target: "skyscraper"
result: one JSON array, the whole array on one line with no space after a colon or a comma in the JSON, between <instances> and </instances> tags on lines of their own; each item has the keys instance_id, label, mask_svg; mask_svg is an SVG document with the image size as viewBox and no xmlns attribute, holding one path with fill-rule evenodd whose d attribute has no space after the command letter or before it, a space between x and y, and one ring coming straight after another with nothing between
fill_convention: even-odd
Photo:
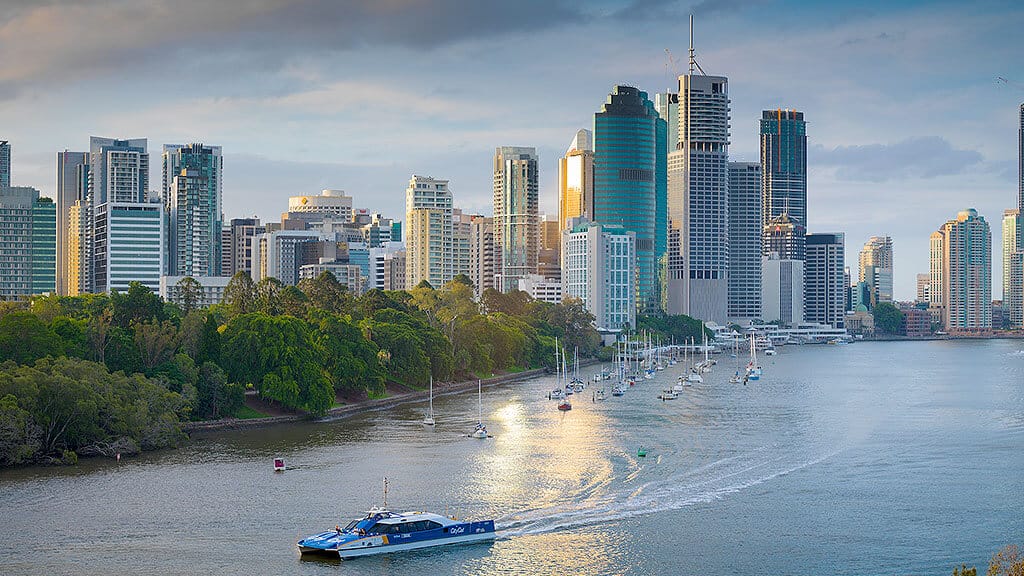
<instances>
[{"instance_id":1,"label":"skyscraper","mask_svg":"<svg viewBox=\"0 0 1024 576\"><path fill-rule=\"evenodd\" d=\"M88 275L88 263L87 254L84 250L89 240L86 236L88 219L87 205L90 160L88 152L71 152L66 150L57 154L56 224L57 230L57 292L62 295L76 295L87 289L82 282ZM76 213L72 218L73 209Z\"/></svg>"},{"instance_id":2,"label":"skyscraper","mask_svg":"<svg viewBox=\"0 0 1024 576\"><path fill-rule=\"evenodd\" d=\"M493 204L495 249L501 292L507 292L518 289L518 280L536 272L539 246L538 213L539 205L538 190L538 160L535 148L517 147L498 147L495 152L493 163Z\"/></svg>"},{"instance_id":3,"label":"skyscraper","mask_svg":"<svg viewBox=\"0 0 1024 576\"><path fill-rule=\"evenodd\" d=\"M566 228L568 219L583 216L591 217L593 208L593 155L592 134L590 130L581 129L577 132L564 157L559 159L559 212L558 216L559 234Z\"/></svg>"},{"instance_id":4,"label":"skyscraper","mask_svg":"<svg viewBox=\"0 0 1024 576\"><path fill-rule=\"evenodd\" d=\"M3 248L3 256L0 260L0 300L15 300L19 297L55 291L55 213L53 200L39 196L39 191L30 187L0 187L0 244Z\"/></svg>"},{"instance_id":5,"label":"skyscraper","mask_svg":"<svg viewBox=\"0 0 1024 576\"><path fill-rule=\"evenodd\" d=\"M803 236L807 228L807 146L806 125L802 111L777 109L763 111L760 126L760 149L763 174L763 203L762 216L764 224L786 213L797 229L795 258L803 261Z\"/></svg>"},{"instance_id":6,"label":"skyscraper","mask_svg":"<svg viewBox=\"0 0 1024 576\"><path fill-rule=\"evenodd\" d=\"M1018 133L1019 138L1018 147L1019 172L1018 209L1024 215L1024 102L1020 106ZM1018 235L1018 250L1024 251L1024 231Z\"/></svg>"},{"instance_id":7,"label":"skyscraper","mask_svg":"<svg viewBox=\"0 0 1024 576\"><path fill-rule=\"evenodd\" d=\"M254 217L250 218L240 218L232 219L227 229L228 240L223 249L228 266L222 266L222 274L226 276L232 276L239 271L251 274L254 266L252 242L255 237L265 232L267 228L261 224L259 218Z\"/></svg>"},{"instance_id":8,"label":"skyscraper","mask_svg":"<svg viewBox=\"0 0 1024 576\"><path fill-rule=\"evenodd\" d=\"M893 245L891 237L885 236L872 236L864 245L859 255L859 281L867 283L871 291L869 309L882 302L893 302Z\"/></svg>"},{"instance_id":9,"label":"skyscraper","mask_svg":"<svg viewBox=\"0 0 1024 576\"><path fill-rule=\"evenodd\" d=\"M448 187L448 180L441 180L423 176L413 175L406 190L406 276L407 288L413 288L425 279L437 289L453 278L452 195Z\"/></svg>"},{"instance_id":10,"label":"skyscraper","mask_svg":"<svg viewBox=\"0 0 1024 576\"><path fill-rule=\"evenodd\" d=\"M973 208L958 212L956 219L948 221L932 237L933 254L938 252L937 271L941 296L943 325L950 332L983 332L992 328L991 284L991 234L988 223Z\"/></svg>"},{"instance_id":11,"label":"skyscraper","mask_svg":"<svg viewBox=\"0 0 1024 576\"><path fill-rule=\"evenodd\" d=\"M162 199L166 216L168 220L167 237L166 274L173 276L221 276L222 246L221 242L222 222L222 192L223 164L220 146L206 146L202 144L163 145L163 184Z\"/></svg>"},{"instance_id":12,"label":"skyscraper","mask_svg":"<svg viewBox=\"0 0 1024 576\"><path fill-rule=\"evenodd\" d=\"M9 141L4 140L0 140L0 188L6 187L10 187L10 172L11 168L10 147Z\"/></svg>"},{"instance_id":13,"label":"skyscraper","mask_svg":"<svg viewBox=\"0 0 1024 576\"><path fill-rule=\"evenodd\" d=\"M1004 211L1002 222L1002 257L1003 267L1002 288L1004 301L1009 293L1010 272L1009 265L1013 253L1019 251L1021 224L1022 224L1021 211L1017 209L1008 209Z\"/></svg>"},{"instance_id":14,"label":"skyscraper","mask_svg":"<svg viewBox=\"0 0 1024 576\"><path fill-rule=\"evenodd\" d=\"M572 219L572 226L563 232L562 286L564 298L578 298L595 317L595 323L599 330L618 331L634 327L637 307L635 300L635 233L618 226L612 226L589 222L586 218Z\"/></svg>"},{"instance_id":15,"label":"skyscraper","mask_svg":"<svg viewBox=\"0 0 1024 576\"><path fill-rule=\"evenodd\" d=\"M479 298L485 290L495 288L494 282L495 278L494 229L493 218L480 215L476 215L471 218L470 239L470 253L471 259L469 276L474 286L475 295Z\"/></svg>"},{"instance_id":16,"label":"skyscraper","mask_svg":"<svg viewBox=\"0 0 1024 576\"><path fill-rule=\"evenodd\" d=\"M805 236L802 227L792 222L787 214L782 214L768 221L762 232L765 253L762 257L762 319L766 322L778 321L784 326L790 326L803 321L804 306L803 301L805 289L804 282L804 257L796 258L798 250L804 247L803 241Z\"/></svg>"},{"instance_id":17,"label":"skyscraper","mask_svg":"<svg viewBox=\"0 0 1024 576\"><path fill-rule=\"evenodd\" d=\"M603 225L618 226L635 233L638 275L636 304L641 311L655 311L661 308L658 262L665 250L666 158L667 124L660 117L645 92L629 86L615 86L601 110L594 115L594 206L592 220Z\"/></svg>"},{"instance_id":18,"label":"skyscraper","mask_svg":"<svg viewBox=\"0 0 1024 576\"><path fill-rule=\"evenodd\" d=\"M1004 210L1002 225L1002 253L1003 273L1002 282L1003 300L1008 312L1011 327L1024 327L1024 292L1019 277L1023 272L1019 268L1019 260L1024 257L1024 251L1021 247L1024 243L1020 237L1024 231L1024 220L1021 216L1021 211L1017 209Z\"/></svg>"},{"instance_id":19,"label":"skyscraper","mask_svg":"<svg viewBox=\"0 0 1024 576\"><path fill-rule=\"evenodd\" d=\"M88 194L91 206L95 207L108 202L146 202L149 184L149 158L146 139L121 140L101 137L90 137L90 167L88 178Z\"/></svg>"},{"instance_id":20,"label":"skyscraper","mask_svg":"<svg viewBox=\"0 0 1024 576\"><path fill-rule=\"evenodd\" d=\"M915 302L921 304L927 304L930 300L929 296L930 288L930 274L916 274L916 298Z\"/></svg>"},{"instance_id":21,"label":"skyscraper","mask_svg":"<svg viewBox=\"0 0 1024 576\"><path fill-rule=\"evenodd\" d=\"M744 326L752 320L761 318L762 250L761 241L761 167L759 163L743 162L729 162L729 277L728 320Z\"/></svg>"},{"instance_id":22,"label":"skyscraper","mask_svg":"<svg viewBox=\"0 0 1024 576\"><path fill-rule=\"evenodd\" d=\"M668 257L667 284L669 293L666 299L670 314L686 313L696 318L725 324L728 316L729 232L729 176L728 159L730 102L728 92L728 78L720 76L685 75L679 77L678 143L668 159L672 172L668 179L671 183L668 198L669 242L672 247Z\"/></svg>"},{"instance_id":23,"label":"skyscraper","mask_svg":"<svg viewBox=\"0 0 1024 576\"><path fill-rule=\"evenodd\" d=\"M830 325L834 328L845 328L845 311L846 289L844 284L845 250L843 233L806 234L806 251L804 281L804 321Z\"/></svg>"}]
</instances>

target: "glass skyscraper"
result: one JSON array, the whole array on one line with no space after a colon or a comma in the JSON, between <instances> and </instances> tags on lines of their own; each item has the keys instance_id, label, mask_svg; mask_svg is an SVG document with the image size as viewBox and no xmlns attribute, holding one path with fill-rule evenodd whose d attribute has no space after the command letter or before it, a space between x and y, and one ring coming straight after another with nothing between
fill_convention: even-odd
<instances>
[{"instance_id":1,"label":"glass skyscraper","mask_svg":"<svg viewBox=\"0 0 1024 576\"><path fill-rule=\"evenodd\" d=\"M594 117L594 177L593 220L604 225L616 225L635 233L637 268L637 307L642 311L657 311L661 306L659 263L666 250L667 166L667 124L659 115L646 93L630 86L615 86L602 108Z\"/></svg>"},{"instance_id":2,"label":"glass skyscraper","mask_svg":"<svg viewBox=\"0 0 1024 576\"><path fill-rule=\"evenodd\" d=\"M498 266L496 273L501 275L499 287L503 293L518 289L518 280L536 272L539 247L538 215L539 211L538 157L534 148L520 147L498 147L495 152L493 166L493 203L495 255Z\"/></svg>"},{"instance_id":3,"label":"glass skyscraper","mask_svg":"<svg viewBox=\"0 0 1024 576\"><path fill-rule=\"evenodd\" d=\"M804 260L804 241L802 237L807 229L807 148L806 125L802 112L781 109L763 111L760 126L760 150L763 175L762 221L764 226L785 213L798 231L795 259Z\"/></svg>"},{"instance_id":4,"label":"glass skyscraper","mask_svg":"<svg viewBox=\"0 0 1024 576\"><path fill-rule=\"evenodd\" d=\"M202 144L163 145L163 180L162 199L166 216L168 220L167 235L166 274L174 276L216 276L221 274L222 255L221 234L223 224L222 207L222 178L223 164L220 146L206 146Z\"/></svg>"},{"instance_id":5,"label":"glass skyscraper","mask_svg":"<svg viewBox=\"0 0 1024 576\"><path fill-rule=\"evenodd\" d=\"M729 245L728 320L746 326L751 320L761 318L761 287L762 283L761 234L761 165L755 162L729 162Z\"/></svg>"},{"instance_id":6,"label":"glass skyscraper","mask_svg":"<svg viewBox=\"0 0 1024 576\"><path fill-rule=\"evenodd\" d=\"M0 140L0 188L10 186L10 145L8 141L4 140Z\"/></svg>"},{"instance_id":7,"label":"glass skyscraper","mask_svg":"<svg viewBox=\"0 0 1024 576\"><path fill-rule=\"evenodd\" d=\"M39 191L30 187L0 187L0 300L14 300L24 296L55 291L55 213L53 200L39 196Z\"/></svg>"}]
</instances>

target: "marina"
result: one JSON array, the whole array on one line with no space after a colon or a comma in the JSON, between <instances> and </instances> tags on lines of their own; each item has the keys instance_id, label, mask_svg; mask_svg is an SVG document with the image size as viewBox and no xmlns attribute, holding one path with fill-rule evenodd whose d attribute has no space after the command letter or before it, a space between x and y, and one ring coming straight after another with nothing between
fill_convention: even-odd
<instances>
[{"instance_id":1,"label":"marina","mask_svg":"<svg viewBox=\"0 0 1024 576\"><path fill-rule=\"evenodd\" d=\"M502 572L564 575L567 561L580 573L658 574L663 573L949 573L954 563L983 564L992 553L1024 532L1020 447L1024 440L1024 356L1017 341L858 343L848 346L782 346L777 356L761 359L763 378L746 386L729 384L735 360L727 358L671 402L655 398L690 367L681 362L603 402L575 402L572 412L559 412L546 395L557 385L553 376L434 398L436 426L422 425L429 399L332 422L309 422L196 436L186 447L124 459L84 459L77 467L9 469L0 474L1 562L7 574L61 573L61 566L75 565L75 574L105 574L127 564L135 574L194 574L196 569L227 573L372 574L472 574ZM395 510L420 510L465 521L494 518L494 541L368 556L349 561L300 553L295 544L317 530L346 524L380 502L380 481L390 478L389 506ZM482 419L494 437L484 443L466 435ZM277 456L288 462L288 470L275 473L269 463ZM580 370L584 380L603 367L591 366Z\"/></svg>"}]
</instances>

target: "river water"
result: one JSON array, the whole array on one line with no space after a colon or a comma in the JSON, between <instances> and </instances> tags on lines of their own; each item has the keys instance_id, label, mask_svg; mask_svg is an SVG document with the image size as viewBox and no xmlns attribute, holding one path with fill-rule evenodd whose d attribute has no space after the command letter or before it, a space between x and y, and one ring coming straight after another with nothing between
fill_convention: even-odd
<instances>
[{"instance_id":1,"label":"river water","mask_svg":"<svg viewBox=\"0 0 1024 576\"><path fill-rule=\"evenodd\" d=\"M197 437L184 448L123 460L88 460L72 468L35 468L0 471L0 573L10 574L412 574L949 574L961 561L984 568L990 554L1006 544L1024 541L1024 342L993 341L860 343L847 346L790 346L764 361L765 377L746 386L727 384L736 360L721 355L716 370L672 402L655 398L681 371L681 364L636 385L623 397L593 403L590 389L576 396L572 412L560 413L544 395L555 385L550 377L483 390L483 417L494 437L485 441L467 438L478 415L476 394L435 398L436 430L420 425L425 405L415 404L329 423L307 423ZM501 536L492 544L457 546L346 561L301 559L294 544L299 537L345 522L381 500L381 477L390 477L389 505L394 509L425 509L470 518L497 518ZM274 474L270 460L282 455L294 469ZM646 459L636 457L640 444L649 449Z\"/></svg>"}]
</instances>

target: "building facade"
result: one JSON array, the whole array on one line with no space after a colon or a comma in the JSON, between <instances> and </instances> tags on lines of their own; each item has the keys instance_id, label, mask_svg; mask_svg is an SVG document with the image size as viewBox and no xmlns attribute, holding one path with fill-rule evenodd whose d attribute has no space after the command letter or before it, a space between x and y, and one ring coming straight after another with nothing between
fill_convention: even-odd
<instances>
[{"instance_id":1,"label":"building facade","mask_svg":"<svg viewBox=\"0 0 1024 576\"><path fill-rule=\"evenodd\" d=\"M780 258L778 253L774 252L762 258L762 319L767 323L778 322L783 326L792 326L803 322L804 261L800 260Z\"/></svg>"},{"instance_id":2,"label":"building facade","mask_svg":"<svg viewBox=\"0 0 1024 576\"><path fill-rule=\"evenodd\" d=\"M641 311L654 311L662 309L658 263L665 251L667 166L666 161L667 127L644 92L630 86L615 86L601 110L594 115L594 195L592 220L604 225L619 226L635 234L638 273L636 303Z\"/></svg>"},{"instance_id":3,"label":"building facade","mask_svg":"<svg viewBox=\"0 0 1024 576\"><path fill-rule=\"evenodd\" d=\"M594 157L592 131L581 128L576 134L565 155L559 159L559 171L558 175L559 189L559 211L558 215L559 235L566 229L569 219L584 216L591 217L593 209L593 165Z\"/></svg>"},{"instance_id":4,"label":"building facade","mask_svg":"<svg viewBox=\"0 0 1024 576\"><path fill-rule=\"evenodd\" d=\"M729 162L729 276L728 321L747 326L752 319L761 319L761 248L761 164L746 162Z\"/></svg>"},{"instance_id":5,"label":"building facade","mask_svg":"<svg viewBox=\"0 0 1024 576\"><path fill-rule=\"evenodd\" d=\"M806 233L808 223L807 216L807 144L806 125L803 112L778 109L763 111L760 123L760 150L763 175L763 201L762 216L764 225L784 214L788 216L795 226ZM797 235L794 259L803 260L803 239Z\"/></svg>"},{"instance_id":6,"label":"building facade","mask_svg":"<svg viewBox=\"0 0 1024 576\"><path fill-rule=\"evenodd\" d=\"M669 292L665 302L671 314L685 313L699 319L725 324L728 316L730 254L729 237L729 168L728 163L730 104L727 78L722 76L679 76L678 142L668 160L672 167L672 189L668 191L669 250L666 286Z\"/></svg>"},{"instance_id":7,"label":"building facade","mask_svg":"<svg viewBox=\"0 0 1024 576\"><path fill-rule=\"evenodd\" d=\"M88 274L88 270L82 268L88 264L87 254L83 252L88 238L86 238L88 218L87 205L90 160L88 152L71 152L66 150L57 154L56 224L57 230L57 249L56 254L58 266L57 281L57 292L62 295L77 295L86 289L82 282Z\"/></svg>"},{"instance_id":8,"label":"building facade","mask_svg":"<svg viewBox=\"0 0 1024 576\"><path fill-rule=\"evenodd\" d=\"M991 233L987 221L972 208L959 212L955 220L948 221L932 237L932 249L938 251L937 269L932 273L939 276L938 290L941 294L942 323L947 331L973 333L986 332L992 329L991 264ZM930 294L934 301L936 294Z\"/></svg>"},{"instance_id":9,"label":"building facade","mask_svg":"<svg viewBox=\"0 0 1024 576\"><path fill-rule=\"evenodd\" d=\"M223 302L225 290L231 279L225 276L200 276L191 278L197 282L201 288L199 299L195 304L197 308L206 308ZM186 276L169 276L165 275L160 277L159 296L165 300L182 306L183 302L179 284Z\"/></svg>"},{"instance_id":10,"label":"building facade","mask_svg":"<svg viewBox=\"0 0 1024 576\"><path fill-rule=\"evenodd\" d=\"M495 263L493 218L480 215L476 215L471 218L470 237L470 271L469 276L473 284L476 297L479 298L486 289L495 289Z\"/></svg>"},{"instance_id":11,"label":"building facade","mask_svg":"<svg viewBox=\"0 0 1024 576\"><path fill-rule=\"evenodd\" d=\"M517 289L526 293L531 297L537 300L554 304L562 303L563 297L562 285L560 281L548 279L540 275L532 274L520 279L519 278Z\"/></svg>"},{"instance_id":12,"label":"building facade","mask_svg":"<svg viewBox=\"0 0 1024 576\"><path fill-rule=\"evenodd\" d=\"M168 220L167 237L166 274L173 276L222 276L222 231L223 163L221 147L198 144L184 145L164 145L162 158L163 164L162 199Z\"/></svg>"},{"instance_id":13,"label":"building facade","mask_svg":"<svg viewBox=\"0 0 1024 576\"><path fill-rule=\"evenodd\" d=\"M536 272L539 243L538 216L539 212L538 160L535 148L517 147L498 147L495 152L493 163L493 197L494 235L500 288L504 293L518 289L518 279Z\"/></svg>"},{"instance_id":14,"label":"building facade","mask_svg":"<svg viewBox=\"0 0 1024 576\"><path fill-rule=\"evenodd\" d=\"M844 279L845 257L844 233L820 233L805 235L806 243L804 278L804 321L830 325L834 328L844 328L846 291Z\"/></svg>"},{"instance_id":15,"label":"building facade","mask_svg":"<svg viewBox=\"0 0 1024 576\"><path fill-rule=\"evenodd\" d=\"M252 278L254 282L270 277L275 278L285 285L296 285L299 280L299 270L306 260L311 260L320 254L312 253L307 258L302 251L304 244L321 241L321 236L317 231L294 230L278 230L270 232L265 232L252 238L252 257L253 261Z\"/></svg>"},{"instance_id":16,"label":"building facade","mask_svg":"<svg viewBox=\"0 0 1024 576\"><path fill-rule=\"evenodd\" d=\"M916 296L915 303L928 305L930 299L929 295L930 291L930 274L916 274Z\"/></svg>"},{"instance_id":17,"label":"building facade","mask_svg":"<svg viewBox=\"0 0 1024 576\"><path fill-rule=\"evenodd\" d=\"M578 298L594 316L597 328L603 331L616 332L634 327L636 319L636 233L619 226L610 226L589 222L582 218L575 220L572 227L563 233L562 288L563 298Z\"/></svg>"},{"instance_id":18,"label":"building facade","mask_svg":"<svg viewBox=\"0 0 1024 576\"><path fill-rule=\"evenodd\" d=\"M865 282L871 287L871 302L867 304L869 309L882 302L893 302L893 245L891 237L885 236L873 236L865 244L859 254L860 281Z\"/></svg>"},{"instance_id":19,"label":"building facade","mask_svg":"<svg viewBox=\"0 0 1024 576\"><path fill-rule=\"evenodd\" d=\"M425 279L435 288L439 288L453 278L453 262L452 195L448 186L448 180L441 180L423 176L413 175L406 191L406 278L408 289L416 286Z\"/></svg>"},{"instance_id":20,"label":"building facade","mask_svg":"<svg viewBox=\"0 0 1024 576\"><path fill-rule=\"evenodd\" d=\"M16 300L25 296L54 292L56 269L56 219L55 204L50 198L40 197L39 191L30 187L9 187L0 187L0 300Z\"/></svg>"},{"instance_id":21,"label":"building facade","mask_svg":"<svg viewBox=\"0 0 1024 576\"><path fill-rule=\"evenodd\" d=\"M97 292L127 291L130 283L135 280L157 293L160 287L160 279L165 268L164 258L165 224L163 208L161 203L109 201L94 207L92 222L92 289Z\"/></svg>"},{"instance_id":22,"label":"building facade","mask_svg":"<svg viewBox=\"0 0 1024 576\"><path fill-rule=\"evenodd\" d=\"M10 187L11 159L11 149L9 141L4 140L0 140L0 188Z\"/></svg>"}]
</instances>

